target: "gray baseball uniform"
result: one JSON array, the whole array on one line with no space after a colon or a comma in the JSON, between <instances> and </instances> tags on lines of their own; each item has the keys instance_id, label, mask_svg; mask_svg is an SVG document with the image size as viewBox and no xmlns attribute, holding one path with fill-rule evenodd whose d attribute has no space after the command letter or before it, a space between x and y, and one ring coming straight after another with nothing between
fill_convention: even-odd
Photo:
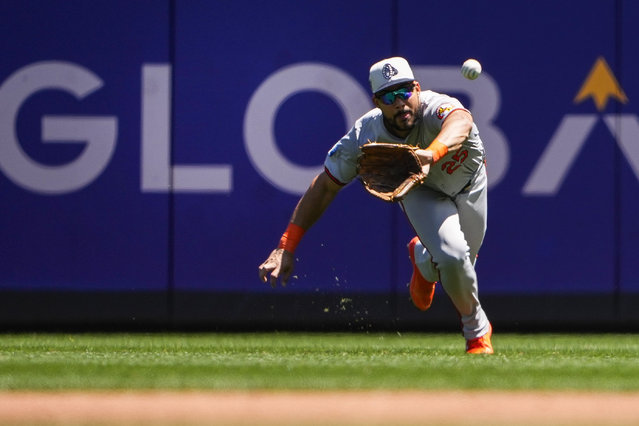
<instances>
[{"instance_id":1,"label":"gray baseball uniform","mask_svg":"<svg viewBox=\"0 0 639 426\"><path fill-rule=\"evenodd\" d=\"M474 123L470 135L458 150L451 151L432 166L425 183L410 192L401 203L402 208L421 241L415 248L415 261L423 276L431 282L439 281L460 313L465 339L472 339L488 333L489 322L479 302L477 279L474 267L475 261L486 231L487 196L487 181L484 163L485 153L477 128ZM422 91L420 95L421 115L413 129L406 139L397 138L388 132L383 123L383 116L379 109L373 109L356 121L351 130L332 147L325 160L325 170L332 179L341 184L347 184L357 176L357 157L361 146L369 141L410 144L426 149L439 133L443 122L452 111L465 108L457 99L431 91Z\"/></svg>"}]
</instances>

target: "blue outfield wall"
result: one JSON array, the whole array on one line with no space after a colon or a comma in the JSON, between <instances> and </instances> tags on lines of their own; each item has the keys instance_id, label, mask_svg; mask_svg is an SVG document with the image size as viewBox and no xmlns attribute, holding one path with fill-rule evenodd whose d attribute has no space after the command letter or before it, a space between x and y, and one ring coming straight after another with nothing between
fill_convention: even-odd
<instances>
[{"instance_id":1,"label":"blue outfield wall","mask_svg":"<svg viewBox=\"0 0 639 426\"><path fill-rule=\"evenodd\" d=\"M480 296L501 324L609 322L616 325L638 323L639 280L635 270L639 232L639 81L633 76L639 65L639 5L630 0L425 2L416 0L316 1L67 1L4 0L0 5L0 183L4 201L0 222L0 323L5 325L63 323L129 323L287 326L364 323L417 325L455 316L449 305L420 316L410 306L406 287L411 273L405 246L413 234L398 208L372 199L356 182L346 187L298 248L295 277L286 289L272 289L257 279L257 267L276 244L297 201L321 166L327 151L358 117L372 107L367 82L369 64L391 55L407 57L423 87L455 95L471 109L488 151L489 193L489 230L479 258ZM459 71L461 63L470 56L481 61L485 72L475 81L464 80Z\"/></svg>"}]
</instances>

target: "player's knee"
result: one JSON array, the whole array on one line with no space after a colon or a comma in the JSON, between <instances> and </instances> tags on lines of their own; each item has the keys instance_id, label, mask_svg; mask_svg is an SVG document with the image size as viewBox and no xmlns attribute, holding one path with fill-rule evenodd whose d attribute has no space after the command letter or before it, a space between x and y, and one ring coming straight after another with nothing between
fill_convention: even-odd
<instances>
[{"instance_id":1,"label":"player's knee","mask_svg":"<svg viewBox=\"0 0 639 426\"><path fill-rule=\"evenodd\" d=\"M440 271L443 270L456 270L465 268L466 263L469 259L468 253L464 251L448 251L446 252L442 252L440 256L438 256L437 267Z\"/></svg>"}]
</instances>

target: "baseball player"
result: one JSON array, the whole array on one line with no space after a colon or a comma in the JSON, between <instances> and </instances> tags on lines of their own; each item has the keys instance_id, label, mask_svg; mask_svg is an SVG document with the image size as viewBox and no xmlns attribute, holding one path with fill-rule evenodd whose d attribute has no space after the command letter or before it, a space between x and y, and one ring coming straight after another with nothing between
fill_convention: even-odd
<instances>
[{"instance_id":1,"label":"baseball player","mask_svg":"<svg viewBox=\"0 0 639 426\"><path fill-rule=\"evenodd\" d=\"M281 238L279 245L259 267L259 277L275 287L279 278L284 286L293 271L295 249L306 231L318 220L340 190L357 176L357 161L361 146L370 141L405 144L419 147L416 153L428 176L423 183L410 191L399 203L407 218L417 235L408 244L409 256L413 269L410 285L410 295L415 306L422 311L428 309L432 302L436 282L440 282L459 313L466 342L466 352L474 354L493 354L491 341L492 327L480 303L478 296L478 282L474 264L485 234L487 221L487 183L484 147L470 113L457 99L428 90L422 91L407 61L400 57L392 57L376 63L370 68L369 80L373 94L372 101L376 107L358 119L348 133L335 144L326 156L324 171L316 176L294 210L288 226Z\"/></svg>"}]
</instances>

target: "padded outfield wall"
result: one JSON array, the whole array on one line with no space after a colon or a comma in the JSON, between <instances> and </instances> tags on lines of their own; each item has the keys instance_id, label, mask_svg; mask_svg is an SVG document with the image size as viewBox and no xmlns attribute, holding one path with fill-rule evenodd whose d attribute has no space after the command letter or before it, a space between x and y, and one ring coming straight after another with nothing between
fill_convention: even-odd
<instances>
[{"instance_id":1,"label":"padded outfield wall","mask_svg":"<svg viewBox=\"0 0 639 426\"><path fill-rule=\"evenodd\" d=\"M457 326L456 314L441 289L431 311L424 314L411 307L406 287L411 273L405 246L413 234L398 208L373 199L355 182L344 189L319 223L308 232L298 250L296 276L286 289L273 289L259 282L256 268L277 243L297 200L321 168L326 152L358 116L372 107L366 79L370 64L391 55L408 57L423 87L454 94L471 109L487 148L490 185L488 234L478 261L481 300L494 323L502 327L638 326L639 279L636 272L639 236L639 57L639 3L630 0L425 2L416 0L316 1L69 1L4 0L0 5L0 185L3 201L0 217L0 327L137 326L227 328L390 328L433 329ZM485 71L476 81L463 80L458 68L469 56L481 61Z\"/></svg>"}]
</instances>

